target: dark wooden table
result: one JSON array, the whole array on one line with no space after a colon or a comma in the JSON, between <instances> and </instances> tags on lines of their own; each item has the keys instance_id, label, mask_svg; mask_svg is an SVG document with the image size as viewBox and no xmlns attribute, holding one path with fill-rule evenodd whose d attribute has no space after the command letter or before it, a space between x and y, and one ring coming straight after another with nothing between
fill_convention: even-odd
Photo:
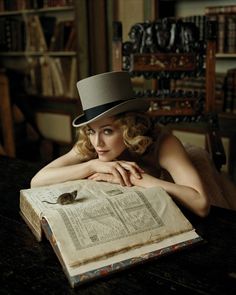
<instances>
[{"instance_id":1,"label":"dark wooden table","mask_svg":"<svg viewBox=\"0 0 236 295\"><path fill-rule=\"evenodd\" d=\"M131 294L199 294L236 294L236 212L213 207L209 216L203 219L187 214L189 219L196 228L199 234L204 238L205 242L192 248L186 249L134 267L80 286L74 289L71 288L51 247L46 239L39 244L19 215L19 189L28 187L31 178L41 165L0 156L0 280L0 294L93 294L97 295L102 294L122 295Z\"/></svg>"}]
</instances>

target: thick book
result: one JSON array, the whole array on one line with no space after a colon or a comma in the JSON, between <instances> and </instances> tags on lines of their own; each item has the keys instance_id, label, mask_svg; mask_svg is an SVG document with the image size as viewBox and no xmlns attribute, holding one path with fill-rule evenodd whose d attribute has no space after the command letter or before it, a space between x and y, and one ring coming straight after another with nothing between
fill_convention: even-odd
<instances>
[{"instance_id":1,"label":"thick book","mask_svg":"<svg viewBox=\"0 0 236 295\"><path fill-rule=\"evenodd\" d=\"M84 282L98 278L109 274L190 246L203 240L202 239L171 198L162 188L156 187L149 188L131 187L123 187L118 185L88 180L77 180L49 186L20 190L20 213L36 237L40 242L44 232L55 252L72 287Z\"/></svg>"}]
</instances>

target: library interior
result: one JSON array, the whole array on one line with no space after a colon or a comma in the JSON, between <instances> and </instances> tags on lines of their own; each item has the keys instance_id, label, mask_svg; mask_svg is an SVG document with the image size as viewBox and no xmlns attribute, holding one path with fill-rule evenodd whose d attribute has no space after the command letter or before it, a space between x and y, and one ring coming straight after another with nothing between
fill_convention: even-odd
<instances>
[{"instance_id":1,"label":"library interior","mask_svg":"<svg viewBox=\"0 0 236 295\"><path fill-rule=\"evenodd\" d=\"M173 132L183 140L206 148L205 131L199 119L181 110L182 114L176 117L161 119L165 114L160 114L158 110L175 108L181 103L175 100L185 98L190 108L195 110L203 106L205 97L209 101L211 112L217 115L217 123L226 159L220 169L236 182L235 135L236 102L235 98L236 72L236 30L234 1L228 1L224 4L225 8L212 1L67 1L0 1L0 23L1 27L0 40L1 90L2 107L1 112L1 153L33 161L48 161L70 148L75 139L75 131L71 125L72 118L82 111L76 87L76 82L88 76L115 70L126 70L130 72L137 95L147 96L153 109L152 116L156 116L160 122L164 121L172 123ZM198 61L197 70L181 69L174 69L174 61L165 72L156 66L148 69L139 64L141 59L135 61L139 68L130 66L129 52L132 44L137 53L146 53L151 52L168 53L172 50L188 53L194 51ZM206 39L207 21L216 21L214 59L209 69L205 67L207 57L206 50ZM189 34L197 38L194 42L202 45L197 48L182 44L182 49L175 49L180 39ZM167 26L172 35L169 45L163 36L158 42L153 31L158 25L162 28L159 35L163 34ZM199 34L199 38L190 28L179 28L180 22L196 24ZM142 41L146 46L140 46L141 31L143 31ZM117 51L120 56L115 58ZM119 53L119 46L123 47ZM196 16L195 11L200 12Z\"/></svg>"},{"instance_id":2,"label":"library interior","mask_svg":"<svg viewBox=\"0 0 236 295\"><path fill-rule=\"evenodd\" d=\"M220 170L236 182L235 133L236 103L235 99L236 71L236 30L234 1L226 1L223 8L219 1L163 1L70 1L63 1L0 1L0 23L1 27L0 40L1 90L1 153L32 161L48 161L70 148L75 139L75 131L71 125L72 118L82 111L76 87L76 82L86 77L104 72L119 70L127 70L131 74L136 94L140 96L147 96L153 109L152 116L156 116L160 122L164 121L172 123L173 132L182 140L206 148L205 131L199 119L192 114L180 110L179 116L162 119L165 114L160 115L157 110L175 108L181 103L175 100L185 98L191 109L203 108L205 97L209 101L211 113L216 114L219 134L226 158ZM174 69L174 61L165 72L158 67L146 68L140 64L140 58L135 62L139 68L137 69L130 65L129 52L132 44L137 54L151 52L168 53L172 50L188 53L194 51L198 60L197 69ZM215 35L214 57L209 68L205 67L207 58L206 49L206 39L207 21L216 22ZM176 49L180 39L188 34L192 34L189 38L197 38L194 42L202 45L197 48L182 44L182 49ZM159 42L153 31L158 25L162 28L159 37L167 27L172 36L169 43L161 36ZM180 22L194 24L199 32L199 36L189 28L179 27ZM142 42L146 42L146 47L140 46L141 31L143 31ZM117 59L116 53L121 54ZM119 46L123 47L119 53Z\"/></svg>"},{"instance_id":3,"label":"library interior","mask_svg":"<svg viewBox=\"0 0 236 295\"><path fill-rule=\"evenodd\" d=\"M15 216L18 212L19 200L13 205L9 204L9 200L19 196L19 190L28 186L33 175L43 166L69 151L77 141L77 128L72 126L73 119L84 112L77 88L77 82L85 78L102 73L116 71L127 71L130 75L134 91L134 97L146 98L150 103L148 114L152 121L165 127L185 145L205 151L230 196L228 209L215 207L209 216L224 231L221 221L227 223L235 236L236 224L236 55L236 0L43 0L0 0L0 153L1 170L0 191L2 196L7 191L0 213L0 218L4 224L11 220L1 234L7 236L6 229L15 232L17 227L11 222L21 223ZM85 288L80 290L86 294L96 292L96 287L100 288L100 294L108 294L105 289L112 285L113 294L147 294L158 286L160 291L170 290L166 294L173 294L174 290L185 291L190 289L208 294L217 294L217 287L221 288L226 281L221 277L213 288L213 279L217 281L217 276L208 276L204 282L199 276L199 285L193 282L194 275L185 279L180 276L176 278L169 268L166 273L159 271L158 276L142 277L149 287L132 284L124 281L128 289L118 287L120 278L112 282L104 281L102 285L93 285L91 290ZM230 265L229 294L233 294L236 289L236 271L233 257ZM38 284L30 282L30 274L26 285L47 291L48 285L40 278ZM16 287L25 292L24 286L17 283L22 278L17 271ZM201 223L198 228L204 232L211 222L208 218L207 225ZM203 178L208 179L204 166L199 163ZM228 250L219 244L219 254ZM63 294L71 294L71 290L63 288ZM234 245L228 256L236 254ZM56 278L50 278L50 284L56 284ZM7 276L5 271L4 282L8 286ZM204 161L204 156L199 155L199 161ZM199 266L205 267L199 258ZM230 238L225 233L221 237ZM223 261L218 257L218 265ZM173 266L173 271L181 271ZM169 279L172 285L167 287Z\"/></svg>"}]
</instances>

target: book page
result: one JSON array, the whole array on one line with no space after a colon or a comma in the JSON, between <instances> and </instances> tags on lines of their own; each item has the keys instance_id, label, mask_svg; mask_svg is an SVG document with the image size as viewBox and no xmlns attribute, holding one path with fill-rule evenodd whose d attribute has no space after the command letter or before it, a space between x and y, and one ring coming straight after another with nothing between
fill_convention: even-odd
<instances>
[{"instance_id":1,"label":"book page","mask_svg":"<svg viewBox=\"0 0 236 295\"><path fill-rule=\"evenodd\" d=\"M56 205L52 211L52 205L46 205L51 209L44 211L43 216L47 219L65 263L71 266L84 264L118 252L127 251L132 248L162 240L167 237L191 230L192 226L183 215L173 201L163 189L156 187L147 189L143 189L135 187L130 188L126 188L116 185L87 181L80 189L77 202L66 206Z\"/></svg>"},{"instance_id":2,"label":"book page","mask_svg":"<svg viewBox=\"0 0 236 295\"><path fill-rule=\"evenodd\" d=\"M37 239L41 240L42 236L41 223L41 213L48 209L52 210L56 210L63 206L57 203L57 201L59 196L65 193L77 191L78 196L75 201L74 205L89 196L90 199L103 198L107 194L102 192L105 191L114 189L119 188L120 191L123 188L118 185L111 184L107 183L98 183L94 181L88 180L76 180L53 185L38 187L27 189L22 189L20 192L20 209L23 216L28 225L30 226L33 232L36 232Z\"/></svg>"}]
</instances>

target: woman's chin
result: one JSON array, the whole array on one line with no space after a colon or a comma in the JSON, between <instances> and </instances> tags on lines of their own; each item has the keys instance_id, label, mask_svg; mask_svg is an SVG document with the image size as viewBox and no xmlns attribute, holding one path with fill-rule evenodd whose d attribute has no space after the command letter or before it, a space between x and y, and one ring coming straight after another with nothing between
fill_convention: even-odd
<instances>
[{"instance_id":1,"label":"woman's chin","mask_svg":"<svg viewBox=\"0 0 236 295\"><path fill-rule=\"evenodd\" d=\"M99 155L98 157L100 161L107 162L115 160L113 159L115 158L107 157L109 156Z\"/></svg>"}]
</instances>

